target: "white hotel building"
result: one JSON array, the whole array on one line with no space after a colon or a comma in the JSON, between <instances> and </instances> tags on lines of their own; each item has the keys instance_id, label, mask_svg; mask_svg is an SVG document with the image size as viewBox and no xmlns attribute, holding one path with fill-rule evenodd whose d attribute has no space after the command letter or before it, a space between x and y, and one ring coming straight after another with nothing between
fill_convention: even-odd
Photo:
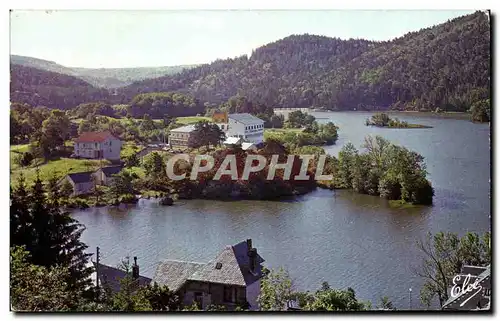
<instances>
[{"instance_id":1,"label":"white hotel building","mask_svg":"<svg viewBox=\"0 0 500 321\"><path fill-rule=\"evenodd\" d=\"M237 137L241 138L245 141L253 143L258 144L264 141L264 121L250 114L246 113L239 114L229 114L227 118L228 118L228 124L218 124L225 132L227 137Z\"/></svg>"}]
</instances>

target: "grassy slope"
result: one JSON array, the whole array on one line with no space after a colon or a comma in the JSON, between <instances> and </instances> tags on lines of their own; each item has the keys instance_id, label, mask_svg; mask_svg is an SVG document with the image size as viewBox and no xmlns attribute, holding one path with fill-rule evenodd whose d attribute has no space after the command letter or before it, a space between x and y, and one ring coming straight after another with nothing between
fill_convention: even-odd
<instances>
[{"instance_id":1,"label":"grassy slope","mask_svg":"<svg viewBox=\"0 0 500 321\"><path fill-rule=\"evenodd\" d=\"M61 159L50 161L45 164L41 164L38 168L40 172L40 178L45 181L49 179L53 175L59 178L69 173L81 172L97 170L101 163L103 167L110 162L103 160L102 163L98 160L72 159L68 158L61 158ZM11 178L11 182L16 182L20 174L23 173L27 183L33 182L36 176L37 166L31 166L27 168L20 168L18 165L10 167L12 171Z\"/></svg>"},{"instance_id":2,"label":"grassy slope","mask_svg":"<svg viewBox=\"0 0 500 321\"><path fill-rule=\"evenodd\" d=\"M176 122L182 124L189 124L196 123L200 121L206 120L207 121L211 121L211 118L207 117L199 116L190 116L186 117L180 117L176 118Z\"/></svg>"}]
</instances>

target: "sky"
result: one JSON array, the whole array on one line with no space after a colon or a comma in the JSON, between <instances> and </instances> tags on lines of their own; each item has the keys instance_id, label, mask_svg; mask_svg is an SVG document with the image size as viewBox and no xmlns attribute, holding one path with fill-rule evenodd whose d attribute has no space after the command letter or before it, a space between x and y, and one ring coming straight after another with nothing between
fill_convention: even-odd
<instances>
[{"instance_id":1,"label":"sky","mask_svg":"<svg viewBox=\"0 0 500 321\"><path fill-rule=\"evenodd\" d=\"M11 13L11 54L27 56L54 61L67 67L108 68L168 66L207 63L219 59L232 58L246 54L250 55L253 49L293 34L302 34L306 33L346 39L353 38L361 38L369 40L389 40L409 32L439 24L456 17L471 13L473 11L407 11L269 11L229 11L48 11L25 11L16 10Z\"/></svg>"}]
</instances>

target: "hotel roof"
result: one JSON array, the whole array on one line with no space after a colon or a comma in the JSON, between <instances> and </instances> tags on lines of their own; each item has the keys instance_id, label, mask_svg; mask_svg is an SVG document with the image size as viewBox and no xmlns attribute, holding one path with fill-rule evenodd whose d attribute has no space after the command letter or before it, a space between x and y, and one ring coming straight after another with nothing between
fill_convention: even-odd
<instances>
[{"instance_id":1,"label":"hotel roof","mask_svg":"<svg viewBox=\"0 0 500 321\"><path fill-rule=\"evenodd\" d=\"M246 113L239 113L237 114L229 114L228 117L229 118L246 125L255 124L259 124L264 122L264 121L250 114Z\"/></svg>"}]
</instances>

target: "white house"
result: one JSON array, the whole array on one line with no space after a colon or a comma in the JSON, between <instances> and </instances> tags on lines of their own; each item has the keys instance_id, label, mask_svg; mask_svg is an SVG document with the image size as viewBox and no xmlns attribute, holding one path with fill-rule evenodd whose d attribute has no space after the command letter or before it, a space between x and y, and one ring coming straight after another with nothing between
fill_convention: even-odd
<instances>
[{"instance_id":1,"label":"white house","mask_svg":"<svg viewBox=\"0 0 500 321\"><path fill-rule=\"evenodd\" d=\"M238 137L242 138L246 141L258 144L264 141L264 121L250 114L246 113L239 114L228 114L228 128L225 134L229 137Z\"/></svg>"},{"instance_id":2,"label":"white house","mask_svg":"<svg viewBox=\"0 0 500 321\"><path fill-rule=\"evenodd\" d=\"M95 159L120 160L120 155L122 144L121 140L113 136L110 132L105 131L103 132L86 132L81 134L74 142L74 153L76 157Z\"/></svg>"}]
</instances>

